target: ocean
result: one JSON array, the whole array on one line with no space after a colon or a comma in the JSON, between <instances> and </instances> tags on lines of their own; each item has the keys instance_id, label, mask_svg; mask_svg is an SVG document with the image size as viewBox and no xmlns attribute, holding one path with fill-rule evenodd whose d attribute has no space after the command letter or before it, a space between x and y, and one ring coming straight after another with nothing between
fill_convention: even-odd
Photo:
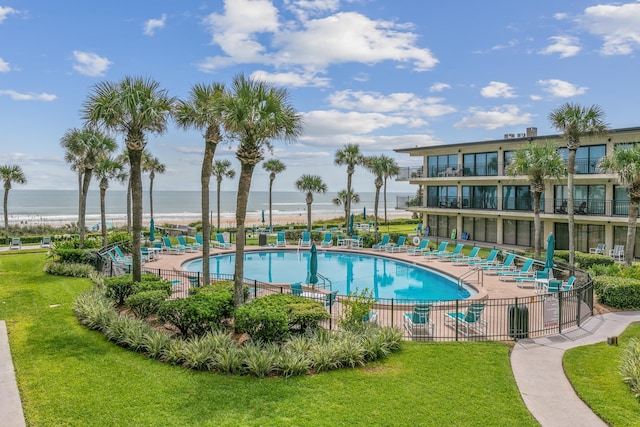
<instances>
[{"instance_id":1,"label":"ocean","mask_svg":"<svg viewBox=\"0 0 640 427\"><path fill-rule=\"evenodd\" d=\"M78 192L73 190L13 190L9 191L8 202L9 224L33 224L44 223L58 225L77 222ZM201 196L199 191L153 191L154 220L157 224L177 222L182 223L197 221L201 218L200 200ZM300 217L299 223L306 223L306 194L301 192L280 192L274 191L272 196L273 202L273 222L277 223L278 218ZM126 223L126 192L121 190L106 190L106 207L107 221L119 226ZM331 203L336 194L314 194L312 213L314 218L325 219L344 215L344 209ZM268 224L269 193L264 191L252 191L249 197L247 209L247 221L261 222L263 210L265 219ZM222 191L220 214L223 227L235 225L236 191ZM88 192L86 222L89 227L100 221L99 190ZM352 212L361 215L366 208L367 215L373 215L375 193L360 193L361 202L352 205ZM387 208L390 217L408 216L407 212L395 210L396 197L397 193L388 193ZM217 196L214 190L210 197L210 216L215 224L217 217ZM145 190L143 201L143 213L145 221L150 218L149 201L149 193ZM381 191L380 197L379 216L383 216L383 196ZM3 216L0 221L4 225Z\"/></svg>"}]
</instances>

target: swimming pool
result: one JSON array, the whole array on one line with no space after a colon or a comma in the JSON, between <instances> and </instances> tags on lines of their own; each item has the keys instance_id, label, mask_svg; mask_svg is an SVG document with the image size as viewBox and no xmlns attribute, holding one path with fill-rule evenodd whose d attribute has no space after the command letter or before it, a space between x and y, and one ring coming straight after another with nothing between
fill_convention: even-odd
<instances>
[{"instance_id":1,"label":"swimming pool","mask_svg":"<svg viewBox=\"0 0 640 427\"><path fill-rule=\"evenodd\" d=\"M451 300L468 298L477 292L466 287L459 289L456 281L435 271L401 261L373 255L341 252L318 251L318 274L327 278L327 286L342 295L346 295L350 292L367 288L372 290L376 299L429 300ZM284 283L305 282L308 274L309 251L267 250L245 252L244 276L249 279L265 282ZM210 274L233 274L235 265L235 253L210 257ZM196 259L183 264L184 269L194 272L202 272L202 259ZM323 278L318 285L322 286Z\"/></svg>"}]
</instances>

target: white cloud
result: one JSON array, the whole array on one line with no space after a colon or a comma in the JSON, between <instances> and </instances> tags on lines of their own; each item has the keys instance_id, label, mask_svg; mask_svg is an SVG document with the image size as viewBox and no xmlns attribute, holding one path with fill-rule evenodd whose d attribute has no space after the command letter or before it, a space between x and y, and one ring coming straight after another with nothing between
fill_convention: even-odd
<instances>
[{"instance_id":1,"label":"white cloud","mask_svg":"<svg viewBox=\"0 0 640 427\"><path fill-rule=\"evenodd\" d=\"M0 72L9 72L11 68L10 69L10 64L2 59L1 57L0 59Z\"/></svg>"},{"instance_id":2,"label":"white cloud","mask_svg":"<svg viewBox=\"0 0 640 427\"><path fill-rule=\"evenodd\" d=\"M503 82L491 81L488 86L481 89L481 95L486 98L513 98L517 96L513 93L513 88L508 84Z\"/></svg>"},{"instance_id":3,"label":"white cloud","mask_svg":"<svg viewBox=\"0 0 640 427\"><path fill-rule=\"evenodd\" d=\"M22 93L12 90L0 90L0 96L4 95L9 96L12 100L17 101L45 101L47 102L55 100L58 96L52 94L42 93L38 94L30 92L26 93Z\"/></svg>"},{"instance_id":4,"label":"white cloud","mask_svg":"<svg viewBox=\"0 0 640 427\"><path fill-rule=\"evenodd\" d=\"M11 14L15 14L19 13L18 11L10 7L6 7L0 6L0 23L1 23Z\"/></svg>"},{"instance_id":5,"label":"white cloud","mask_svg":"<svg viewBox=\"0 0 640 427\"><path fill-rule=\"evenodd\" d=\"M539 101L543 99L543 97L539 95L533 94L534 95L530 95L530 99L534 101Z\"/></svg>"},{"instance_id":6,"label":"white cloud","mask_svg":"<svg viewBox=\"0 0 640 427\"><path fill-rule=\"evenodd\" d=\"M446 83L437 82L433 84L432 84L430 88L429 89L430 92L440 92L444 90L445 89L450 89L451 87L450 85Z\"/></svg>"},{"instance_id":7,"label":"white cloud","mask_svg":"<svg viewBox=\"0 0 640 427\"><path fill-rule=\"evenodd\" d=\"M301 67L314 72L322 72L331 65L354 62L373 64L384 61L394 61L402 64L411 63L415 71L425 71L434 67L438 62L429 49L417 47L418 36L409 31L410 26L392 21L374 20L356 12L341 12L325 17L307 20L302 18L287 23L286 27L280 25L278 11L269 0L225 0L224 14L211 14L204 21L212 35L212 43L220 48L225 54L206 58L198 65L202 71L210 72L218 68L238 64L256 63L284 68L291 67ZM316 11L334 10L333 2L328 1L314 2L295 2L295 5L317 6ZM260 36L264 39L269 41L262 42Z\"/></svg>"},{"instance_id":8,"label":"white cloud","mask_svg":"<svg viewBox=\"0 0 640 427\"><path fill-rule=\"evenodd\" d=\"M111 63L107 58L98 56L98 55L92 52L73 51L73 55L76 62L72 67L81 74L93 77L98 76L103 76Z\"/></svg>"},{"instance_id":9,"label":"white cloud","mask_svg":"<svg viewBox=\"0 0 640 427\"><path fill-rule=\"evenodd\" d=\"M640 3L638 1L625 4L613 4L599 5L586 8L584 14L578 18L578 22L592 34L602 37L604 43L601 49L601 53L605 55L628 55L640 47Z\"/></svg>"},{"instance_id":10,"label":"white cloud","mask_svg":"<svg viewBox=\"0 0 640 427\"><path fill-rule=\"evenodd\" d=\"M388 113L410 117L437 117L457 111L454 107L442 103L443 98L439 98L431 97L421 98L414 94L410 93L392 93L387 95L383 95L377 92L369 92L345 90L336 92L329 96L330 106L342 109L379 113Z\"/></svg>"},{"instance_id":11,"label":"white cloud","mask_svg":"<svg viewBox=\"0 0 640 427\"><path fill-rule=\"evenodd\" d=\"M314 16L326 12L334 12L339 9L340 1L338 0L285 0L284 2L285 6L295 14L301 21L307 20L310 16Z\"/></svg>"},{"instance_id":12,"label":"white cloud","mask_svg":"<svg viewBox=\"0 0 640 427\"><path fill-rule=\"evenodd\" d=\"M153 36L156 29L161 29L165 27L167 15L163 13L160 19L150 19L145 22L144 27L144 34L148 36Z\"/></svg>"},{"instance_id":13,"label":"white cloud","mask_svg":"<svg viewBox=\"0 0 640 427\"><path fill-rule=\"evenodd\" d=\"M469 108L470 115L464 118L453 126L456 128L481 128L489 130L498 129L496 128L526 124L532 123L533 115L529 113L522 113L516 105L504 105L501 107L497 107L490 110L483 110L479 108Z\"/></svg>"},{"instance_id":14,"label":"white cloud","mask_svg":"<svg viewBox=\"0 0 640 427\"><path fill-rule=\"evenodd\" d=\"M569 82L557 79L550 79L548 80L540 80L537 82L543 89L546 92L554 97L565 98L585 94L588 88L586 87L579 87Z\"/></svg>"},{"instance_id":15,"label":"white cloud","mask_svg":"<svg viewBox=\"0 0 640 427\"><path fill-rule=\"evenodd\" d=\"M266 81L279 86L302 87L327 87L330 83L330 79L326 77L320 77L314 73L298 73L294 72L276 73L272 73L262 70L257 70L251 74L250 78Z\"/></svg>"},{"instance_id":16,"label":"white cloud","mask_svg":"<svg viewBox=\"0 0 640 427\"><path fill-rule=\"evenodd\" d=\"M572 36L553 36L548 38L553 42L550 45L543 49L538 52L539 54L548 55L558 53L560 56L560 58L565 58L569 57L574 56L581 50L581 46L579 46L579 42L577 38Z\"/></svg>"},{"instance_id":17,"label":"white cloud","mask_svg":"<svg viewBox=\"0 0 640 427\"><path fill-rule=\"evenodd\" d=\"M559 20L564 20L568 18L568 14L566 13L557 13L553 15L554 19Z\"/></svg>"},{"instance_id":18,"label":"white cloud","mask_svg":"<svg viewBox=\"0 0 640 427\"><path fill-rule=\"evenodd\" d=\"M406 125L412 122L408 118L392 116L378 113L344 112L334 110L318 110L308 112L304 114L305 131L305 137L313 137L332 136L337 144L343 144L344 140L335 139L335 136L342 135L346 137L367 134L382 129L391 127L397 125Z\"/></svg>"}]
</instances>

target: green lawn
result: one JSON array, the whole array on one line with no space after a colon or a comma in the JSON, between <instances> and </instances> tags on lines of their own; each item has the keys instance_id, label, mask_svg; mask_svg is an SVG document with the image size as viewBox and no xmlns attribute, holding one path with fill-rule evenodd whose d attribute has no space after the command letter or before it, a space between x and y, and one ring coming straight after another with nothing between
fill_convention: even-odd
<instances>
[{"instance_id":1,"label":"green lawn","mask_svg":"<svg viewBox=\"0 0 640 427\"><path fill-rule=\"evenodd\" d=\"M11 347L28 424L32 426L90 426L153 425L174 426L197 425L225 426L252 425L258 426L415 425L537 425L520 398L509 364L509 346L501 343L406 343L401 351L382 361L363 368L342 370L304 377L259 379L190 371L161 363L122 349L109 342L99 333L86 330L77 323L71 312L72 301L77 294L90 286L89 280L48 276L43 273L44 254L12 254L0 255L0 319L7 320Z\"/></svg>"},{"instance_id":2,"label":"green lawn","mask_svg":"<svg viewBox=\"0 0 640 427\"><path fill-rule=\"evenodd\" d=\"M640 403L618 373L621 357L624 347L631 337L640 338L640 324L636 323L631 325L619 337L618 346L610 345L603 343L571 349L565 353L563 363L565 371L579 396L592 408L595 413L609 424L617 426L640 426Z\"/></svg>"}]
</instances>

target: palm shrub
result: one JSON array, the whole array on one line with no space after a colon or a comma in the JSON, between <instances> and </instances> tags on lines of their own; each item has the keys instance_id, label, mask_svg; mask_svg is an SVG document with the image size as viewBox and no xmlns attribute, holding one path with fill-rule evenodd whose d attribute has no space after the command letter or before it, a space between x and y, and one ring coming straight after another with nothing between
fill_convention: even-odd
<instances>
[{"instance_id":1,"label":"palm shrub","mask_svg":"<svg viewBox=\"0 0 640 427\"><path fill-rule=\"evenodd\" d=\"M171 342L171 338L165 333L161 331L153 330L145 335L143 339L142 351L146 353L150 357L156 359L161 359L164 353L169 346Z\"/></svg>"},{"instance_id":2,"label":"palm shrub","mask_svg":"<svg viewBox=\"0 0 640 427\"><path fill-rule=\"evenodd\" d=\"M285 377L304 375L309 372L311 361L307 355L306 351L301 352L289 347L284 347L281 349L280 356L279 367L281 375Z\"/></svg>"},{"instance_id":3,"label":"palm shrub","mask_svg":"<svg viewBox=\"0 0 640 427\"><path fill-rule=\"evenodd\" d=\"M112 321L118 315L114 310L114 305L112 300L106 297L102 291L96 288L94 288L79 295L74 301L72 308L74 314L81 324L93 330L102 330L104 326Z\"/></svg>"},{"instance_id":4,"label":"palm shrub","mask_svg":"<svg viewBox=\"0 0 640 427\"><path fill-rule=\"evenodd\" d=\"M630 388L636 397L640 397L640 341L636 338L631 338L629 341L622 354L620 372L624 381Z\"/></svg>"},{"instance_id":5,"label":"palm shrub","mask_svg":"<svg viewBox=\"0 0 640 427\"><path fill-rule=\"evenodd\" d=\"M81 277L89 277L97 271L93 265L79 263L71 263L51 262L47 262L44 267L44 271L49 274L60 276Z\"/></svg>"},{"instance_id":6,"label":"palm shrub","mask_svg":"<svg viewBox=\"0 0 640 427\"><path fill-rule=\"evenodd\" d=\"M244 361L244 368L246 372L260 378L276 373L278 369L280 357L280 348L277 346L270 343L263 345L258 342L247 342L242 350L242 353Z\"/></svg>"}]
</instances>

